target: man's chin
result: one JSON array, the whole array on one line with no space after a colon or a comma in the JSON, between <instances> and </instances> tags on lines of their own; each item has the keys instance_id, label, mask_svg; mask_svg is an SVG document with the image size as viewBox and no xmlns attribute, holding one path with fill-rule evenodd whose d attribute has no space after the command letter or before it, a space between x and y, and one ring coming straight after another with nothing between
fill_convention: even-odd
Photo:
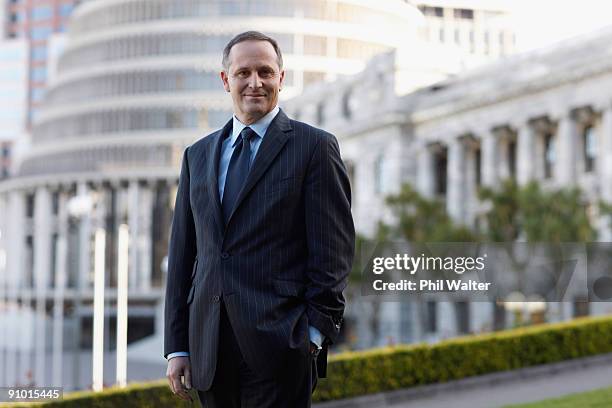
<instances>
[{"instance_id":1,"label":"man's chin","mask_svg":"<svg viewBox=\"0 0 612 408\"><path fill-rule=\"evenodd\" d=\"M251 105L247 106L244 110L245 114L251 117L260 117L264 115L272 109L272 108L264 104L255 104L257 105Z\"/></svg>"}]
</instances>

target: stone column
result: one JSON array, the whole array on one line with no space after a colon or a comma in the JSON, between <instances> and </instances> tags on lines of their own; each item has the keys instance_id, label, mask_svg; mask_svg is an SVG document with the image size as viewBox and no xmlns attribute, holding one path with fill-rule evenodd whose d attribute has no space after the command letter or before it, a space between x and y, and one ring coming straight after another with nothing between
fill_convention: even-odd
<instances>
[{"instance_id":1,"label":"stone column","mask_svg":"<svg viewBox=\"0 0 612 408\"><path fill-rule=\"evenodd\" d=\"M51 259L51 225L52 213L50 192L46 186L36 188L34 208L34 281L36 301L35 336L35 364L34 377L36 386L41 386L48 384L45 379L45 365L46 333L45 327L46 315L46 295L48 292L50 271L51 267L50 263Z\"/></svg>"},{"instance_id":2,"label":"stone column","mask_svg":"<svg viewBox=\"0 0 612 408\"><path fill-rule=\"evenodd\" d=\"M129 274L128 285L130 289L136 289L138 286L138 270L139 261L138 240L138 236L140 216L139 193L139 186L137 180L130 180L128 188L128 214L129 236Z\"/></svg>"},{"instance_id":3,"label":"stone column","mask_svg":"<svg viewBox=\"0 0 612 408\"><path fill-rule=\"evenodd\" d=\"M464 143L461 138L455 138L448 143L447 184L446 206L448 214L456 223L464 223L465 191L466 186L465 167L465 162L466 156Z\"/></svg>"},{"instance_id":4,"label":"stone column","mask_svg":"<svg viewBox=\"0 0 612 408\"><path fill-rule=\"evenodd\" d=\"M498 142L495 133L491 132L482 136L481 147L481 182L484 187L493 187L497 186L499 180L498 173L498 149Z\"/></svg>"},{"instance_id":5,"label":"stone column","mask_svg":"<svg viewBox=\"0 0 612 408\"><path fill-rule=\"evenodd\" d=\"M52 386L62 386L63 370L63 341L64 319L64 303L67 272L67 244L68 228L67 205L67 193L60 191L59 196L59 204L57 220L57 230L58 238L56 248L56 257L54 290L53 323L52 364Z\"/></svg>"},{"instance_id":6,"label":"stone column","mask_svg":"<svg viewBox=\"0 0 612 408\"><path fill-rule=\"evenodd\" d=\"M429 145L425 144L419 151L418 156L418 167L417 171L418 183L417 187L421 195L427 198L433 198L435 194L435 178L434 155Z\"/></svg>"},{"instance_id":7,"label":"stone column","mask_svg":"<svg viewBox=\"0 0 612 408\"><path fill-rule=\"evenodd\" d=\"M152 185L148 185L140 190L140 216L138 236L139 263L139 288L142 290L147 290L151 288L152 242L152 216L154 193Z\"/></svg>"},{"instance_id":8,"label":"stone column","mask_svg":"<svg viewBox=\"0 0 612 408\"><path fill-rule=\"evenodd\" d=\"M24 312L29 313L29 308L27 304L17 307L17 300L20 294L20 289L23 285L25 270L25 231L26 217L25 210L26 206L24 191L14 190L8 193L8 216L6 224L7 264L6 272L7 294L7 300L16 306L15 316L22 317ZM29 356L29 350L25 349L31 340L29 328L25 320L18 334L7 339L9 349L14 348L7 354L5 384L9 386L14 385L19 381L25 380L23 374L29 369L29 359L23 356ZM21 356L19 364L17 362L17 355ZM18 345L16 339L21 339Z\"/></svg>"},{"instance_id":9,"label":"stone column","mask_svg":"<svg viewBox=\"0 0 612 408\"><path fill-rule=\"evenodd\" d=\"M7 379L10 368L6 363L8 353L15 353L15 351L7 349L9 341L8 340L12 333L13 328L10 325L10 316L14 313L11 309L12 305L8 300L8 289L7 291L8 281L6 263L7 249L6 244L8 213L8 195L5 193L0 193L0 305L4 306L0 312L0 383L4 386L9 385Z\"/></svg>"},{"instance_id":10,"label":"stone column","mask_svg":"<svg viewBox=\"0 0 612 408\"><path fill-rule=\"evenodd\" d=\"M92 249L91 245L92 225L92 217L90 213L80 214L79 225L79 262L77 281L77 293L81 296L84 288L88 287L89 279L91 272L91 253ZM82 182L77 185L77 197L83 197L88 196L90 192L86 182Z\"/></svg>"},{"instance_id":11,"label":"stone column","mask_svg":"<svg viewBox=\"0 0 612 408\"><path fill-rule=\"evenodd\" d=\"M568 114L562 116L558 121L556 151L557 155L555 163L555 167L554 174L556 178L556 182L561 186L565 187L575 182L576 174L577 127L575 120Z\"/></svg>"},{"instance_id":12,"label":"stone column","mask_svg":"<svg viewBox=\"0 0 612 408\"><path fill-rule=\"evenodd\" d=\"M535 172L535 133L533 128L529 123L525 123L518 129L517 144L517 182L521 185L525 185L534 178Z\"/></svg>"},{"instance_id":13,"label":"stone column","mask_svg":"<svg viewBox=\"0 0 612 408\"><path fill-rule=\"evenodd\" d=\"M599 154L597 158L596 167L598 174L598 179L600 180L601 196L602 201L612 204L612 104L608 103L605 107L602 112L601 128L599 134L599 139L600 143ZM599 240L605 242L612 242L612 226L609 217L605 217L601 221L599 230L600 234Z\"/></svg>"}]
</instances>

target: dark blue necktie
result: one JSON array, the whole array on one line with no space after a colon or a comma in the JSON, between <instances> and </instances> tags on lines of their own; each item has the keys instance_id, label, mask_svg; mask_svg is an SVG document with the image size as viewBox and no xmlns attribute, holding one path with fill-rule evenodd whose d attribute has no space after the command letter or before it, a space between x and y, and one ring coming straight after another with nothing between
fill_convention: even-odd
<instances>
[{"instance_id":1,"label":"dark blue necktie","mask_svg":"<svg viewBox=\"0 0 612 408\"><path fill-rule=\"evenodd\" d=\"M223 194L222 203L222 210L226 226L230 216L234 207L239 194L246 180L250 168L251 148L250 141L257 135L251 128L245 127L242 131L233 151L228 168Z\"/></svg>"}]
</instances>

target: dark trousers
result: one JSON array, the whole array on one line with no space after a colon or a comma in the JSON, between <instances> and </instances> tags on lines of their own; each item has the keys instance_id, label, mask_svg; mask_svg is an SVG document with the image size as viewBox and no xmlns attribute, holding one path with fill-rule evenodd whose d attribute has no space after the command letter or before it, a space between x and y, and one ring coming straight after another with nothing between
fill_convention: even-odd
<instances>
[{"instance_id":1,"label":"dark trousers","mask_svg":"<svg viewBox=\"0 0 612 408\"><path fill-rule=\"evenodd\" d=\"M311 395L316 386L317 379L316 362L314 357L309 354L297 361L293 361L274 378L263 378L248 367L239 348L225 309L223 300L221 306L219 349L215 375L211 388L207 391L198 391L198 396L204 408L307 408L311 406Z\"/></svg>"}]
</instances>

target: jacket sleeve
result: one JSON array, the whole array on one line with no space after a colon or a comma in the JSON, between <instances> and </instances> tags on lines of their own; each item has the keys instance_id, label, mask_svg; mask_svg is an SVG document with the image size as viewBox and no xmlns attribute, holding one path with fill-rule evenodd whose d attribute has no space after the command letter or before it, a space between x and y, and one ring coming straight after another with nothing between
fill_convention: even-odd
<instances>
[{"instance_id":1,"label":"jacket sleeve","mask_svg":"<svg viewBox=\"0 0 612 408\"><path fill-rule=\"evenodd\" d=\"M164 357L173 352L189 352L188 340L189 314L187 299L191 285L192 275L192 269L195 262L197 252L195 228L190 202L190 182L188 156L189 146L185 151L183 156L170 236L166 285L165 310Z\"/></svg>"},{"instance_id":2,"label":"jacket sleeve","mask_svg":"<svg viewBox=\"0 0 612 408\"><path fill-rule=\"evenodd\" d=\"M317 328L326 338L326 342L333 343L337 337L343 320L345 301L343 294L353 262L355 234L351 210L351 195L348 175L341 159L337 139L331 134L323 133L313 152L309 165L305 181L305 213L308 254L307 276L308 282L305 296L307 303L307 312L309 324Z\"/></svg>"}]
</instances>

